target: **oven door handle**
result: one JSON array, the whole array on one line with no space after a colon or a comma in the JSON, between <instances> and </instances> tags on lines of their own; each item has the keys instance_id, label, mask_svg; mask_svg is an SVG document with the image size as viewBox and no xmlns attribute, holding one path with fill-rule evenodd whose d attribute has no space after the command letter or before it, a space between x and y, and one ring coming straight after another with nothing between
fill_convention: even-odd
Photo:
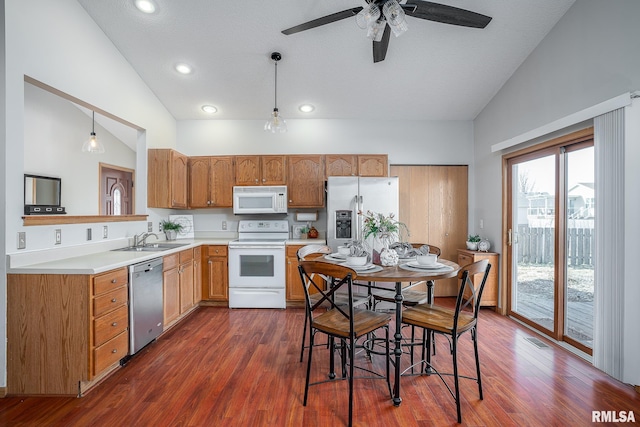
<instances>
[{"instance_id":1,"label":"oven door handle","mask_svg":"<svg viewBox=\"0 0 640 427\"><path fill-rule=\"evenodd\" d=\"M284 249L284 246L272 245L252 245L232 246L230 244L229 249Z\"/></svg>"}]
</instances>

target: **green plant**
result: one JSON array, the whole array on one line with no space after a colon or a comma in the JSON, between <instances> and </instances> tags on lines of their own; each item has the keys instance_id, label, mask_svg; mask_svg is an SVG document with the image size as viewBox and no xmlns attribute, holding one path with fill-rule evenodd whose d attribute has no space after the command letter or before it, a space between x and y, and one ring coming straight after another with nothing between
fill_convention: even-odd
<instances>
[{"instance_id":1,"label":"green plant","mask_svg":"<svg viewBox=\"0 0 640 427\"><path fill-rule=\"evenodd\" d=\"M363 226L363 231L365 239L371 235L384 239L391 240L402 240L400 235L403 230L408 237L409 233L405 224L396 220L393 214L386 216L380 213L376 213L369 211L365 214L361 212L358 213L364 217Z\"/></svg>"},{"instance_id":2,"label":"green plant","mask_svg":"<svg viewBox=\"0 0 640 427\"><path fill-rule=\"evenodd\" d=\"M310 228L308 226L304 226L300 228L300 231L301 235L303 234L307 234L309 232Z\"/></svg>"},{"instance_id":3,"label":"green plant","mask_svg":"<svg viewBox=\"0 0 640 427\"><path fill-rule=\"evenodd\" d=\"M163 231L174 230L177 232L179 232L183 229L183 225L177 222L175 222L168 220L163 220L161 223Z\"/></svg>"},{"instance_id":4,"label":"green plant","mask_svg":"<svg viewBox=\"0 0 640 427\"><path fill-rule=\"evenodd\" d=\"M480 242L481 240L480 236L476 234L477 235L469 235L467 241L470 242Z\"/></svg>"}]
</instances>

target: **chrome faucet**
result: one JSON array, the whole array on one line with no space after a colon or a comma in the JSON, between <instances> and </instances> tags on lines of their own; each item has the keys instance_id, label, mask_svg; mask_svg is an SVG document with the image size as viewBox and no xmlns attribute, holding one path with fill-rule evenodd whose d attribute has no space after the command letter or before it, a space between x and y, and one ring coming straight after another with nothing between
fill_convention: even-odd
<instances>
[{"instance_id":1,"label":"chrome faucet","mask_svg":"<svg viewBox=\"0 0 640 427\"><path fill-rule=\"evenodd\" d=\"M146 240L148 237L153 236L158 240L159 238L157 234L148 232L144 232L146 233L142 233L139 235L134 235L134 239L133 246L136 247L141 247L145 245Z\"/></svg>"}]
</instances>

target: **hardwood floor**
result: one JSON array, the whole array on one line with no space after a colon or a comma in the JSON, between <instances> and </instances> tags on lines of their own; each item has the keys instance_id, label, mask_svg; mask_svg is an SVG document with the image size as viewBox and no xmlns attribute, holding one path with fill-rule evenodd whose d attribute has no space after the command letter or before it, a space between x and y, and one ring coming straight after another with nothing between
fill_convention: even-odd
<instances>
[{"instance_id":1,"label":"hardwood floor","mask_svg":"<svg viewBox=\"0 0 640 427\"><path fill-rule=\"evenodd\" d=\"M311 386L307 408L302 405L306 363L299 363L299 343L304 316L303 309L271 310L228 309L216 307L202 307L186 320L131 359L128 364L82 398L50 397L8 397L0 400L0 425L7 426L284 426L345 425L347 420L347 381L339 381ZM463 425L492 426L574 426L591 425L592 411L632 411L640 422L640 395L630 386L618 382L567 351L548 342L548 347L540 349L525 339L534 334L520 325L487 309L480 313L479 333L484 399L479 401L476 382L461 379ZM402 377L402 405L394 408L383 380L355 380L354 425L371 426L435 426L456 424L455 403L437 376ZM459 346L461 373L473 373L472 345L467 333ZM315 349L312 381L322 379L328 365L327 349ZM445 340L439 337L435 366L451 366ZM383 368L382 357L373 357L374 368ZM361 353L359 362L368 363Z\"/></svg>"}]
</instances>

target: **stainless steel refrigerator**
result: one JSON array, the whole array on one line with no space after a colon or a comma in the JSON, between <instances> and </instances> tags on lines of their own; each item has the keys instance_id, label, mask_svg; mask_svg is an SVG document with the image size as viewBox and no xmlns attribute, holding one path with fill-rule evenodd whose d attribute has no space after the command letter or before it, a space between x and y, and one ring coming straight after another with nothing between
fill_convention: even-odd
<instances>
[{"instance_id":1,"label":"stainless steel refrigerator","mask_svg":"<svg viewBox=\"0 0 640 427\"><path fill-rule=\"evenodd\" d=\"M371 177L329 177L327 183L327 244L335 251L337 247L346 243L351 240L364 238L361 234L361 228L362 216L357 213L370 211L386 215L393 214L398 220L399 201L398 177L387 177L383 178Z\"/></svg>"}]
</instances>

